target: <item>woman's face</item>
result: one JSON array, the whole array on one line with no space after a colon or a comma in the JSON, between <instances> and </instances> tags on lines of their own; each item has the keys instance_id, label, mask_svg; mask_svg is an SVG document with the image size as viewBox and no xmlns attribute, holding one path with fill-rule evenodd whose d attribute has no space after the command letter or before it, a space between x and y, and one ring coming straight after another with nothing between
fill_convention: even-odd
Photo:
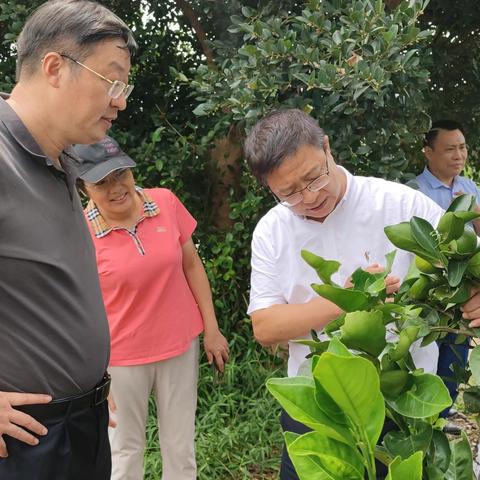
<instances>
[{"instance_id":1,"label":"woman's face","mask_svg":"<svg viewBox=\"0 0 480 480\"><path fill-rule=\"evenodd\" d=\"M110 218L118 220L123 218L127 219L136 213L137 207L135 184L133 175L130 168L125 168L114 171L98 182L94 184L85 182L84 184L86 193L89 197L93 201L104 217Z\"/></svg>"}]
</instances>

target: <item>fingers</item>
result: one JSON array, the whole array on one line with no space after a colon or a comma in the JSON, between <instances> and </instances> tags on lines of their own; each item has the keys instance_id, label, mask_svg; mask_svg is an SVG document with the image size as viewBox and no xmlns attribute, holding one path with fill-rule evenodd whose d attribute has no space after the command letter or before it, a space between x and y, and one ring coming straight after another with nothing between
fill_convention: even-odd
<instances>
[{"instance_id":1,"label":"fingers","mask_svg":"<svg viewBox=\"0 0 480 480\"><path fill-rule=\"evenodd\" d=\"M8 457L8 453L5 442L4 441L2 437L0 435L0 458L4 458Z\"/></svg>"},{"instance_id":2,"label":"fingers","mask_svg":"<svg viewBox=\"0 0 480 480\"><path fill-rule=\"evenodd\" d=\"M463 314L463 318L470 321L469 326L473 328L480 327L480 292L476 290L472 290L472 296L461 308Z\"/></svg>"},{"instance_id":3,"label":"fingers","mask_svg":"<svg viewBox=\"0 0 480 480\"><path fill-rule=\"evenodd\" d=\"M112 392L109 392L107 399L109 410L114 413L115 411L116 413L117 408Z\"/></svg>"},{"instance_id":4,"label":"fingers","mask_svg":"<svg viewBox=\"0 0 480 480\"><path fill-rule=\"evenodd\" d=\"M117 426L117 422L113 419L112 415L109 415L109 418L108 427L112 428L116 428Z\"/></svg>"},{"instance_id":5,"label":"fingers","mask_svg":"<svg viewBox=\"0 0 480 480\"><path fill-rule=\"evenodd\" d=\"M24 430L22 429L25 428L37 435L45 435L49 432L46 427L29 415L23 412L13 409L9 417L10 419L10 423L13 433L9 433L9 427L3 429L3 433L7 433L11 436L30 444L37 444L38 440L32 435ZM34 443L32 439L37 440Z\"/></svg>"},{"instance_id":6,"label":"fingers","mask_svg":"<svg viewBox=\"0 0 480 480\"><path fill-rule=\"evenodd\" d=\"M26 393L8 392L1 392L12 406L26 405L31 404L41 404L50 402L53 398L49 395L39 394Z\"/></svg>"},{"instance_id":7,"label":"fingers","mask_svg":"<svg viewBox=\"0 0 480 480\"><path fill-rule=\"evenodd\" d=\"M401 283L401 281L399 277L391 275L389 275L385 278L386 292L389 296L390 295L398 291L400 287Z\"/></svg>"}]
</instances>

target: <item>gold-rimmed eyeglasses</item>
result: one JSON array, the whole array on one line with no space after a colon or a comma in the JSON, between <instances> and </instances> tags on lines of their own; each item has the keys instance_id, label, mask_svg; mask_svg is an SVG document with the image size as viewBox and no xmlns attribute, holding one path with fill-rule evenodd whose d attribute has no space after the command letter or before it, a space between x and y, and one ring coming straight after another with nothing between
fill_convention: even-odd
<instances>
[{"instance_id":1,"label":"gold-rimmed eyeglasses","mask_svg":"<svg viewBox=\"0 0 480 480\"><path fill-rule=\"evenodd\" d=\"M121 81L117 80L111 80L92 69L81 62L66 54L61 54L61 56L68 59L86 69L100 78L107 82L111 85L107 93L111 98L116 99L123 95L124 98L127 99L131 93L135 85L128 85Z\"/></svg>"},{"instance_id":2,"label":"gold-rimmed eyeglasses","mask_svg":"<svg viewBox=\"0 0 480 480\"><path fill-rule=\"evenodd\" d=\"M303 193L305 190L309 190L311 192L317 192L326 186L327 186L330 180L329 173L328 157L326 157L326 172L323 173L309 183L303 188L289 195L285 198L283 200L279 198L274 194L275 197L280 204L286 207L292 208L302 202L304 198Z\"/></svg>"}]
</instances>

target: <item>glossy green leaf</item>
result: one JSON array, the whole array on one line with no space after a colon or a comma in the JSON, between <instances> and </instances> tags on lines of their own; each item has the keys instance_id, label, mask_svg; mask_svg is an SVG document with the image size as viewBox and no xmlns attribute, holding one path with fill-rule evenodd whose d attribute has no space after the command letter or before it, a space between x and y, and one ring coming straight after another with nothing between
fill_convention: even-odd
<instances>
[{"instance_id":1,"label":"glossy green leaf","mask_svg":"<svg viewBox=\"0 0 480 480\"><path fill-rule=\"evenodd\" d=\"M427 424L420 432L413 434L407 434L401 431L392 431L387 433L384 438L383 443L388 452L393 456L399 456L403 459L406 459L418 451L422 451L425 455L430 445L433 431L431 426Z\"/></svg>"},{"instance_id":2,"label":"glossy green leaf","mask_svg":"<svg viewBox=\"0 0 480 480\"><path fill-rule=\"evenodd\" d=\"M325 259L310 252L306 250L302 250L301 253L302 258L312 267L316 270L317 274L324 284L336 285L331 279L331 276L339 270L340 264L339 262Z\"/></svg>"},{"instance_id":3,"label":"glossy green leaf","mask_svg":"<svg viewBox=\"0 0 480 480\"><path fill-rule=\"evenodd\" d=\"M452 287L457 287L461 282L466 270L468 265L468 261L459 261L451 260L448 265L448 269L447 272L449 285Z\"/></svg>"},{"instance_id":4,"label":"glossy green leaf","mask_svg":"<svg viewBox=\"0 0 480 480\"><path fill-rule=\"evenodd\" d=\"M468 412L477 414L480 413L480 386L471 386L464 390L463 395L463 399L466 411Z\"/></svg>"},{"instance_id":5,"label":"glossy green leaf","mask_svg":"<svg viewBox=\"0 0 480 480\"><path fill-rule=\"evenodd\" d=\"M336 441L317 432L310 432L300 436L294 435L287 432L285 436L288 452L300 480L328 479L337 480L351 479L352 480L362 480L364 473L363 461L356 448L341 442Z\"/></svg>"},{"instance_id":6,"label":"glossy green leaf","mask_svg":"<svg viewBox=\"0 0 480 480\"><path fill-rule=\"evenodd\" d=\"M267 381L267 388L289 415L296 420L315 430L323 432L324 434L341 441L348 443L352 441L352 436L346 427L335 423L330 416L325 413L318 405L315 396L315 383L312 377L299 377L272 378Z\"/></svg>"},{"instance_id":7,"label":"glossy green leaf","mask_svg":"<svg viewBox=\"0 0 480 480\"><path fill-rule=\"evenodd\" d=\"M480 280L480 251L473 255L468 262L467 270L469 274L470 274L475 278Z\"/></svg>"},{"instance_id":8,"label":"glossy green leaf","mask_svg":"<svg viewBox=\"0 0 480 480\"><path fill-rule=\"evenodd\" d=\"M450 205L447 210L447 212L469 211L473 209L476 203L475 197L471 194L464 194L455 198Z\"/></svg>"},{"instance_id":9,"label":"glossy green leaf","mask_svg":"<svg viewBox=\"0 0 480 480\"><path fill-rule=\"evenodd\" d=\"M330 342L328 350L328 352L339 356L342 356L350 358L354 356L342 342L336 337L334 337Z\"/></svg>"},{"instance_id":10,"label":"glossy green leaf","mask_svg":"<svg viewBox=\"0 0 480 480\"><path fill-rule=\"evenodd\" d=\"M417 452L411 456L407 459L401 461L400 457L396 457L389 466L388 473L386 480L422 480L422 452Z\"/></svg>"},{"instance_id":11,"label":"glossy green leaf","mask_svg":"<svg viewBox=\"0 0 480 480\"><path fill-rule=\"evenodd\" d=\"M405 416L413 418L423 418L430 417L440 412L451 405L452 403L448 390L439 376L429 374L414 375L412 388L403 393L395 400L386 399L389 406L397 412Z\"/></svg>"},{"instance_id":12,"label":"glossy green leaf","mask_svg":"<svg viewBox=\"0 0 480 480\"><path fill-rule=\"evenodd\" d=\"M438 240L436 231L429 222L424 219L414 216L410 222L412 235L416 242L427 252L434 258L440 259L438 248Z\"/></svg>"},{"instance_id":13,"label":"glossy green leaf","mask_svg":"<svg viewBox=\"0 0 480 480\"><path fill-rule=\"evenodd\" d=\"M385 227L384 229L385 233L392 244L399 248L416 254L433 264L434 263L438 262L438 255L433 255L426 250L422 248L414 238L412 234L411 226L409 222L403 222L398 224Z\"/></svg>"},{"instance_id":14,"label":"glossy green leaf","mask_svg":"<svg viewBox=\"0 0 480 480\"><path fill-rule=\"evenodd\" d=\"M473 465L472 452L467 435L462 430L461 439L450 443L451 451L451 460L448 469L445 474L445 480L473 480Z\"/></svg>"},{"instance_id":15,"label":"glossy green leaf","mask_svg":"<svg viewBox=\"0 0 480 480\"><path fill-rule=\"evenodd\" d=\"M367 308L369 304L369 298L367 294L359 291L328 285L312 284L312 287L317 294L333 302L343 310L347 312L351 312L359 310L363 310Z\"/></svg>"},{"instance_id":16,"label":"glossy green leaf","mask_svg":"<svg viewBox=\"0 0 480 480\"><path fill-rule=\"evenodd\" d=\"M432 439L427 456L427 463L433 465L441 471L444 472L447 470L450 463L451 453L450 445L446 434L442 431L435 429L433 430Z\"/></svg>"},{"instance_id":17,"label":"glossy green leaf","mask_svg":"<svg viewBox=\"0 0 480 480\"><path fill-rule=\"evenodd\" d=\"M388 275L390 273L391 273L394 261L396 257L397 251L398 250L393 250L385 255L386 261L385 269L385 273Z\"/></svg>"},{"instance_id":18,"label":"glossy green leaf","mask_svg":"<svg viewBox=\"0 0 480 480\"><path fill-rule=\"evenodd\" d=\"M447 243L454 239L458 238L463 234L465 222L462 219L457 217L453 212L446 212L441 218L438 224L437 229L440 233L442 238L442 242Z\"/></svg>"},{"instance_id":19,"label":"glossy green leaf","mask_svg":"<svg viewBox=\"0 0 480 480\"><path fill-rule=\"evenodd\" d=\"M480 217L480 213L472 211L460 211L454 213L455 217L462 220L465 224L475 219Z\"/></svg>"},{"instance_id":20,"label":"glossy green leaf","mask_svg":"<svg viewBox=\"0 0 480 480\"><path fill-rule=\"evenodd\" d=\"M327 393L359 429L365 431L371 448L373 449L379 437L383 426L385 409L383 397L380 392L379 377L376 369L372 363L364 358L354 356L344 357L327 352L320 357L313 373L315 380L319 382Z\"/></svg>"},{"instance_id":21,"label":"glossy green leaf","mask_svg":"<svg viewBox=\"0 0 480 480\"><path fill-rule=\"evenodd\" d=\"M371 312L361 311L348 313L345 318L345 323L340 329L342 333L341 341L349 348L358 350L362 350L374 356L378 356L383 350L386 344L385 335L386 337L386 329L383 320L382 312L376 311Z\"/></svg>"},{"instance_id":22,"label":"glossy green leaf","mask_svg":"<svg viewBox=\"0 0 480 480\"><path fill-rule=\"evenodd\" d=\"M469 366L476 384L480 386L480 346L477 346L471 350L469 358Z\"/></svg>"}]
</instances>

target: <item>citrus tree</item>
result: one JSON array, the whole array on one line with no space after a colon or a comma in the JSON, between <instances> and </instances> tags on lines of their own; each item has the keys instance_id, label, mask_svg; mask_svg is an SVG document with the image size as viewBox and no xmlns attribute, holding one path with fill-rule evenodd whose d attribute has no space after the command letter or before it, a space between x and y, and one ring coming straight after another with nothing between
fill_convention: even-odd
<instances>
[{"instance_id":1,"label":"citrus tree","mask_svg":"<svg viewBox=\"0 0 480 480\"><path fill-rule=\"evenodd\" d=\"M409 274L393 298L387 298L385 280L395 260L395 252L388 254L386 272L372 274L359 269L352 274L353 288L343 288L332 281L331 277L340 267L339 262L326 260L310 252L302 251L303 259L317 271L322 283L311 285L316 292L341 307L344 313L328 325L325 331L327 339L319 339L313 331L313 340L298 340L312 349L305 376L268 380L267 387L290 416L311 428L312 432L302 435L287 433L285 437L288 450L300 478L364 479L365 472L368 479L376 478L375 459L389 466L388 479L473 479L472 452L465 432L459 441L449 441L442 429L445 422L438 414L453 403L441 378L416 368L409 350L415 341L424 345L443 338L449 331L458 334L460 342L466 337L478 336L479 332L462 319L461 305L469 299L472 288L480 288L480 249L468 223L480 215L473 211L475 200L470 194L456 199L441 219L436 229L423 219L414 217L408 222L386 227L384 232L394 245L415 255ZM474 347L469 365L457 373L462 382L468 383L471 376L480 384L480 347ZM465 394L466 406L476 413L480 412L479 387L467 387ZM396 426L380 439L386 417Z\"/></svg>"}]
</instances>

